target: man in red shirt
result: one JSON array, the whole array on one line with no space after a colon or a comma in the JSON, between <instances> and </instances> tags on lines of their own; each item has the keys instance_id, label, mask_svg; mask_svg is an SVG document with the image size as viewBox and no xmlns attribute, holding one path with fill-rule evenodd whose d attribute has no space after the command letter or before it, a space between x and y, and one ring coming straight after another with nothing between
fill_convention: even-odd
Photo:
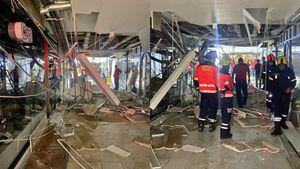
<instances>
[{"instance_id":1,"label":"man in red shirt","mask_svg":"<svg viewBox=\"0 0 300 169\"><path fill-rule=\"evenodd\" d=\"M250 82L250 73L249 66L246 64L244 62L242 58L240 58L238 59L238 63L233 69L233 77L235 82L235 86L237 97L238 106L241 108L242 107L245 105L246 105L248 95L248 91L247 86L248 86L247 81L247 79L249 84ZM242 98L242 94L243 92L243 96ZM247 78L248 76L248 80Z\"/></svg>"},{"instance_id":2,"label":"man in red shirt","mask_svg":"<svg viewBox=\"0 0 300 169\"><path fill-rule=\"evenodd\" d=\"M113 74L114 78L114 83L115 87L114 90L118 90L119 86L119 82L120 74L123 72L117 67L119 66L115 65L114 76Z\"/></svg>"},{"instance_id":3,"label":"man in red shirt","mask_svg":"<svg viewBox=\"0 0 300 169\"><path fill-rule=\"evenodd\" d=\"M217 55L216 51L209 51L205 56L205 62L197 66L194 77L194 80L198 81L199 87L199 91L201 95L200 110L198 121L199 132L202 132L204 129L204 125L206 121L207 115L210 123L209 131L211 132L215 130L216 128L216 117L218 105L217 86L216 82L218 72L218 68L215 66L215 62Z\"/></svg>"}]
</instances>

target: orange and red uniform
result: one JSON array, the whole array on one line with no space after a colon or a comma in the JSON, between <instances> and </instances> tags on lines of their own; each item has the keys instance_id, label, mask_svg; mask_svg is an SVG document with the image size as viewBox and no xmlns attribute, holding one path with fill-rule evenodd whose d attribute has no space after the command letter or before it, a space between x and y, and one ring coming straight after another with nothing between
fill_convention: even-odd
<instances>
[{"instance_id":1,"label":"orange and red uniform","mask_svg":"<svg viewBox=\"0 0 300 169\"><path fill-rule=\"evenodd\" d=\"M197 67L197 68L194 75L194 80L198 80L199 84L199 89L200 93L217 93L217 89L216 85L217 81L218 68L216 66L207 64L202 64Z\"/></svg>"},{"instance_id":2,"label":"orange and red uniform","mask_svg":"<svg viewBox=\"0 0 300 169\"><path fill-rule=\"evenodd\" d=\"M219 79L220 77L217 87L218 85L218 90L222 92L224 92L224 97L227 98L233 97L233 91L232 93L233 86L233 82L232 77L228 74L220 73L219 75Z\"/></svg>"}]
</instances>

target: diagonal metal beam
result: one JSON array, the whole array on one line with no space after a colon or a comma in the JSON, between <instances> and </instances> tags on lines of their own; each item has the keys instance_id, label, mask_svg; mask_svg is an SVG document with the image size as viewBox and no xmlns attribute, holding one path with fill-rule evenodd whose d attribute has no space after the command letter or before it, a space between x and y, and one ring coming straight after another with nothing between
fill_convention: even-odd
<instances>
[{"instance_id":1,"label":"diagonal metal beam","mask_svg":"<svg viewBox=\"0 0 300 169\"><path fill-rule=\"evenodd\" d=\"M153 111L154 110L162 99L170 89L179 77L185 68L187 64L189 64L195 56L196 55L194 50L192 50L187 53L187 54L183 59L178 66L165 82L163 85L151 100L150 103L150 107Z\"/></svg>"},{"instance_id":2,"label":"diagonal metal beam","mask_svg":"<svg viewBox=\"0 0 300 169\"><path fill-rule=\"evenodd\" d=\"M78 53L77 56L77 58L83 67L88 71L88 75L94 80L100 89L101 89L112 104L119 105L120 103L119 99L116 96L106 83L107 82L103 81L101 75L100 75L89 61L86 56L86 53Z\"/></svg>"},{"instance_id":3,"label":"diagonal metal beam","mask_svg":"<svg viewBox=\"0 0 300 169\"><path fill-rule=\"evenodd\" d=\"M126 38L121 41L113 46L108 49L116 49L122 45L123 44L129 41L134 38L134 36L130 36Z\"/></svg>"},{"instance_id":4,"label":"diagonal metal beam","mask_svg":"<svg viewBox=\"0 0 300 169\"><path fill-rule=\"evenodd\" d=\"M114 37L110 37L104 42L102 47L100 48L103 49L104 49L112 43L115 38L115 35Z\"/></svg>"}]
</instances>

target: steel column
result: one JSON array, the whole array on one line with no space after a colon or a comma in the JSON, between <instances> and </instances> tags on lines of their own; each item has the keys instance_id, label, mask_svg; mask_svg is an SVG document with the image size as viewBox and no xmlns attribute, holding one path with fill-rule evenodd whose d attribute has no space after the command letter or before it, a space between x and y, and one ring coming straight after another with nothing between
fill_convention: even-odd
<instances>
[{"instance_id":1,"label":"steel column","mask_svg":"<svg viewBox=\"0 0 300 169\"><path fill-rule=\"evenodd\" d=\"M49 67L48 50L48 43L46 39L44 39L44 68L45 72L44 83L46 89L49 89ZM46 113L48 119L50 116L49 103L50 105L50 91L47 91L46 94L46 102L45 100L46 108Z\"/></svg>"}]
</instances>

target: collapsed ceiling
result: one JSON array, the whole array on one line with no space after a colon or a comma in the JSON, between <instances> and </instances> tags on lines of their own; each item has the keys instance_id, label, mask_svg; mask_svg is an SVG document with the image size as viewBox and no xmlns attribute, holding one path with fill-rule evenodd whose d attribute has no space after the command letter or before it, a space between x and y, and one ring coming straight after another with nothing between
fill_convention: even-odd
<instances>
[{"instance_id":1,"label":"collapsed ceiling","mask_svg":"<svg viewBox=\"0 0 300 169\"><path fill-rule=\"evenodd\" d=\"M287 23L290 16L294 14L300 5L300 1L298 0L258 0L187 0L183 1L165 0L151 0L150 3L151 11L160 12L165 12L169 11L180 17L184 20L194 24L201 25L210 25L214 23L223 24L243 24L243 9L249 9L253 8L260 9L268 9L268 19L269 23L279 24L282 23ZM265 24L265 22L262 23Z\"/></svg>"},{"instance_id":2,"label":"collapsed ceiling","mask_svg":"<svg viewBox=\"0 0 300 169\"><path fill-rule=\"evenodd\" d=\"M297 16L297 11L300 5L300 1L294 0L283 1L279 0L268 0L264 1L252 0L194 0L180 1L162 0L160 1L151 1L152 20L151 41L151 48L158 44L159 40L162 39L159 45L160 48L166 48L173 46L182 52L187 48L193 48L199 46L204 40L213 41L224 45L241 46L254 46L258 45L265 46L265 44L273 44L278 39L280 34L288 27L292 17Z\"/></svg>"},{"instance_id":3,"label":"collapsed ceiling","mask_svg":"<svg viewBox=\"0 0 300 169\"><path fill-rule=\"evenodd\" d=\"M149 50L149 41L150 31L149 27L150 9L148 0L128 0L124 1L114 0L91 0L88 4L86 1L78 0L71 0L71 11L66 11L62 12L62 16L65 27L66 33L72 32L83 33L87 33L88 37L92 33L100 34L100 38L105 38L107 34L113 32L117 35L120 35L121 37L128 36L124 39L117 37L116 38L118 40L113 42L122 42L122 44L113 44L127 50L127 49L137 44L135 36L138 36L140 41L139 45L142 45L143 51ZM96 37L91 36L89 37L93 38L87 41L92 41ZM104 41L103 43L107 44L108 42ZM122 41L126 39L126 42ZM108 44L111 45L111 42Z\"/></svg>"}]
</instances>

